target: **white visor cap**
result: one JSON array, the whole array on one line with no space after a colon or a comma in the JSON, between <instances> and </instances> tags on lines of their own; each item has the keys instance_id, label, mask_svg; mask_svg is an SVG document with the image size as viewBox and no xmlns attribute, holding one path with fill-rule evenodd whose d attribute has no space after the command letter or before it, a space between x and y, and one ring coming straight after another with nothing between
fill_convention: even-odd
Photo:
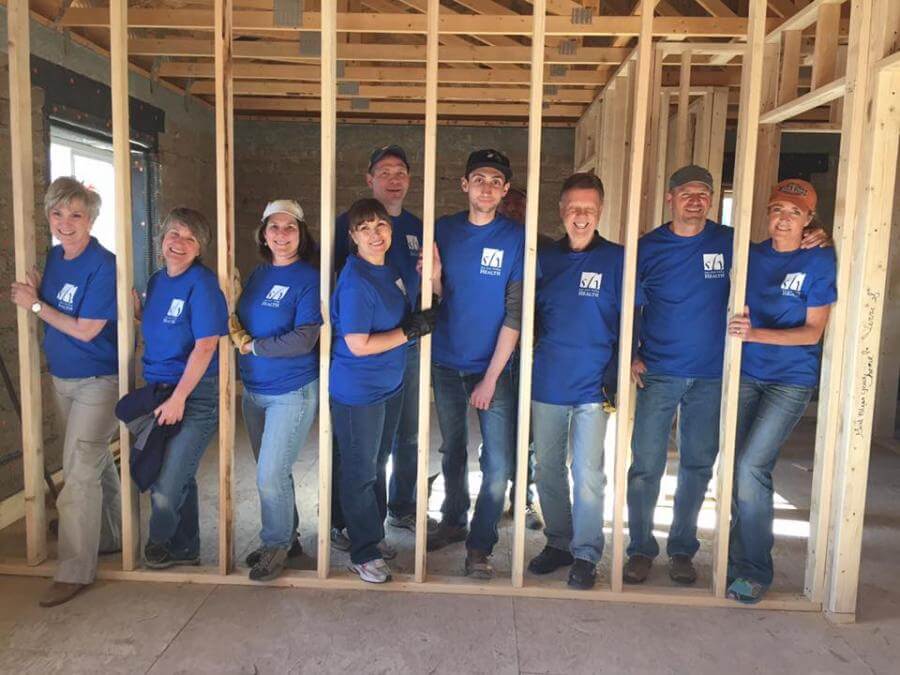
<instances>
[{"instance_id":1,"label":"white visor cap","mask_svg":"<svg viewBox=\"0 0 900 675\"><path fill-rule=\"evenodd\" d=\"M294 218L299 222L304 222L304 216L303 210L299 203L293 200L284 199L282 200L276 200L268 203L265 209L261 220L264 224L268 218L273 215L279 213L283 213L289 215Z\"/></svg>"}]
</instances>

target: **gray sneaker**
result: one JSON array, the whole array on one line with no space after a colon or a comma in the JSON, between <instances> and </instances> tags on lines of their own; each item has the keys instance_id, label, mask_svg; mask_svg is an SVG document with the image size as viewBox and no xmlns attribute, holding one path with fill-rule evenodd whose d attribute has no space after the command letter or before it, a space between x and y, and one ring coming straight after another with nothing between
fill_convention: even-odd
<instances>
[{"instance_id":1,"label":"gray sneaker","mask_svg":"<svg viewBox=\"0 0 900 675\"><path fill-rule=\"evenodd\" d=\"M346 552L350 550L351 544L349 537L345 534L345 530L333 527L330 532L330 539L332 547L337 550Z\"/></svg>"},{"instance_id":2,"label":"gray sneaker","mask_svg":"<svg viewBox=\"0 0 900 675\"><path fill-rule=\"evenodd\" d=\"M384 560L393 560L397 555L397 550L385 540L382 540L377 546L379 552Z\"/></svg>"},{"instance_id":3,"label":"gray sneaker","mask_svg":"<svg viewBox=\"0 0 900 675\"><path fill-rule=\"evenodd\" d=\"M382 558L378 558L361 564L351 564L347 566L349 570L359 575L360 579L366 582L373 583L384 583L391 580L391 572L386 562Z\"/></svg>"},{"instance_id":4,"label":"gray sneaker","mask_svg":"<svg viewBox=\"0 0 900 675\"><path fill-rule=\"evenodd\" d=\"M398 516L388 513L387 524L395 528L404 529L415 532L416 526L416 514L409 514Z\"/></svg>"},{"instance_id":5,"label":"gray sneaker","mask_svg":"<svg viewBox=\"0 0 900 675\"><path fill-rule=\"evenodd\" d=\"M268 581L275 578L281 574L288 556L288 549L282 548L271 548L267 547L260 550L259 558L249 572L249 579L256 581Z\"/></svg>"}]
</instances>

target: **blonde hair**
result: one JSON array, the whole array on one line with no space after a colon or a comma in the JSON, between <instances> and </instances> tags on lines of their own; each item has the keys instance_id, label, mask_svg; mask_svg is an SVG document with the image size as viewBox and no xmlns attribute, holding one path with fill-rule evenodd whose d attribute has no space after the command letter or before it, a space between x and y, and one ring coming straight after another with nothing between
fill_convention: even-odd
<instances>
[{"instance_id":1,"label":"blonde hair","mask_svg":"<svg viewBox=\"0 0 900 675\"><path fill-rule=\"evenodd\" d=\"M90 223L93 224L99 214L102 201L100 195L94 190L86 186L80 181L73 177L59 177L50 184L44 196L44 212L49 221L50 212L60 204L70 206L73 201L80 201L86 210Z\"/></svg>"},{"instance_id":2,"label":"blonde hair","mask_svg":"<svg viewBox=\"0 0 900 675\"><path fill-rule=\"evenodd\" d=\"M166 234L180 224L187 228L197 240L200 250L198 257L202 257L211 239L211 230L208 222L201 212L185 207L176 207L170 211L163 221L159 235L159 243L163 240Z\"/></svg>"}]
</instances>

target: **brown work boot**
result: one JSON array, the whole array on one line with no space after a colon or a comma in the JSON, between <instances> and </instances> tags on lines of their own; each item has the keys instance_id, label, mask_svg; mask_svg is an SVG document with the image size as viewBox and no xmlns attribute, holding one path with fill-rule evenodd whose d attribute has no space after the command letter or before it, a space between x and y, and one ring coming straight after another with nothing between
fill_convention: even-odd
<instances>
[{"instance_id":1,"label":"brown work boot","mask_svg":"<svg viewBox=\"0 0 900 675\"><path fill-rule=\"evenodd\" d=\"M690 556L683 554L677 554L669 557L669 576L674 582L685 585L693 584L696 580L697 574Z\"/></svg>"},{"instance_id":2,"label":"brown work boot","mask_svg":"<svg viewBox=\"0 0 900 675\"><path fill-rule=\"evenodd\" d=\"M625 583L634 584L644 583L648 576L653 562L652 558L640 554L636 554L629 557L623 571L623 579Z\"/></svg>"},{"instance_id":3,"label":"brown work boot","mask_svg":"<svg viewBox=\"0 0 900 675\"><path fill-rule=\"evenodd\" d=\"M69 601L83 589L87 588L88 584L60 582L54 581L39 601L39 606L47 608L59 605Z\"/></svg>"},{"instance_id":4,"label":"brown work boot","mask_svg":"<svg viewBox=\"0 0 900 675\"><path fill-rule=\"evenodd\" d=\"M475 549L468 549L465 561L465 575L476 579L489 580L493 578L494 574L494 570L489 561L489 553Z\"/></svg>"}]
</instances>

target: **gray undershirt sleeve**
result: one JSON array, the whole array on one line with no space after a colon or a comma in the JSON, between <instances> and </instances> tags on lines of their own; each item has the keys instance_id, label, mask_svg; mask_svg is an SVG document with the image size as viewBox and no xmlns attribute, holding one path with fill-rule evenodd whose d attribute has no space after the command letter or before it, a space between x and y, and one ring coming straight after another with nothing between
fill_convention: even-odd
<instances>
[{"instance_id":1,"label":"gray undershirt sleeve","mask_svg":"<svg viewBox=\"0 0 900 675\"><path fill-rule=\"evenodd\" d=\"M309 353L314 349L319 337L320 325L314 324L308 324L296 327L293 331L277 336L266 338L254 339L252 346L253 355L280 358L293 357Z\"/></svg>"},{"instance_id":2,"label":"gray undershirt sleeve","mask_svg":"<svg viewBox=\"0 0 900 675\"><path fill-rule=\"evenodd\" d=\"M505 293L505 315L503 325L518 331L521 330L522 309L523 295L523 281L510 281L507 285Z\"/></svg>"}]
</instances>

